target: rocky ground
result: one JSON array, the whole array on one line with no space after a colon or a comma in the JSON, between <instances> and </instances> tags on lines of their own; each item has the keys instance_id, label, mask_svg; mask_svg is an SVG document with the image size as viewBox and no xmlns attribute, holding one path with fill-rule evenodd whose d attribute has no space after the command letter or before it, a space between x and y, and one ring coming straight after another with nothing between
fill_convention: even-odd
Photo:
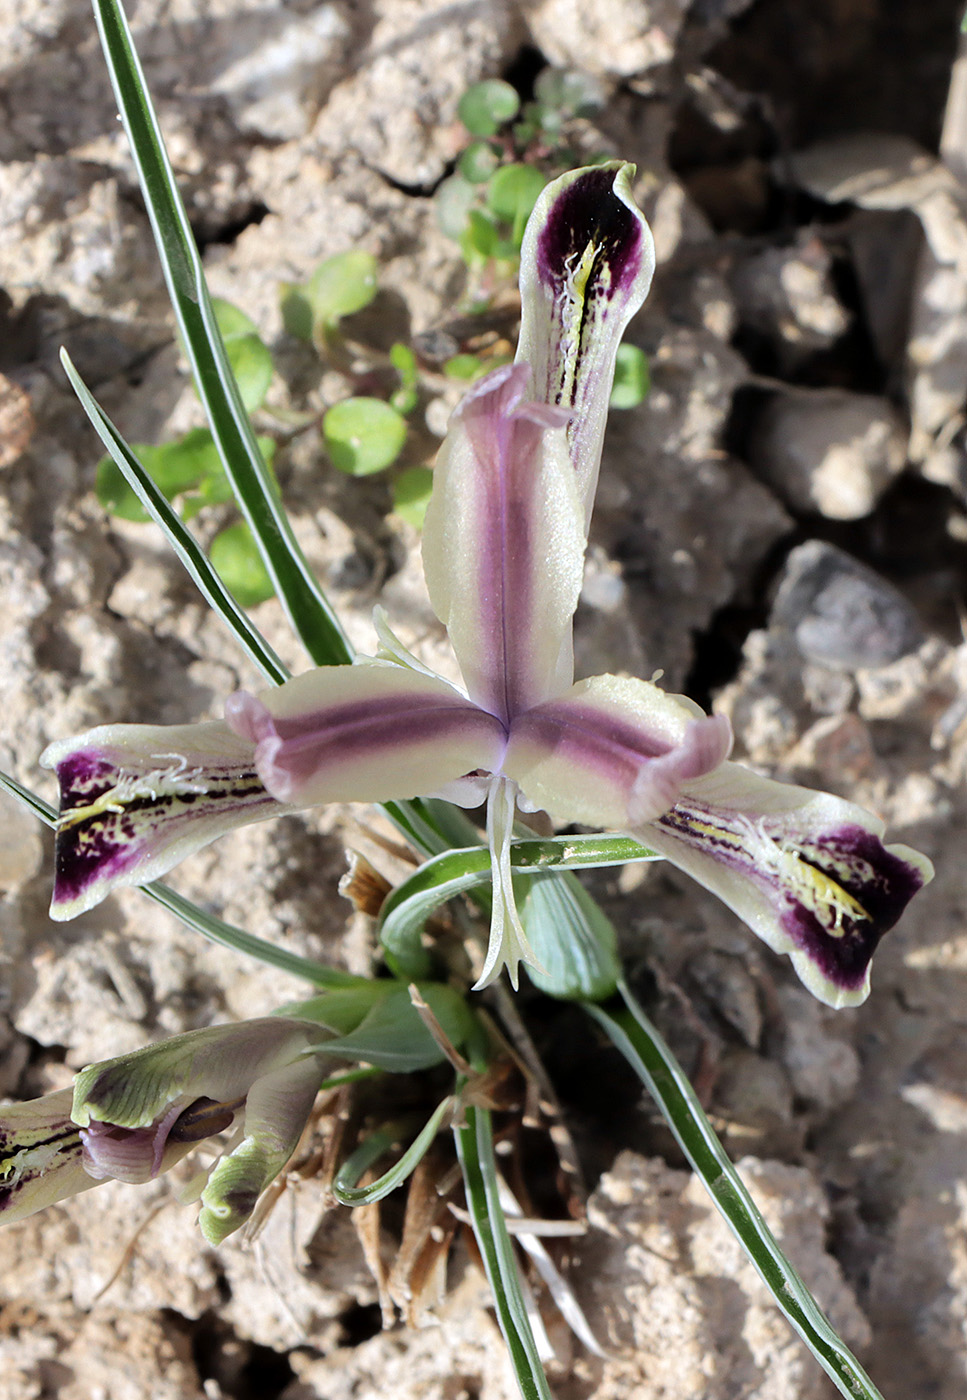
<instances>
[{"instance_id":1,"label":"rocky ground","mask_svg":"<svg viewBox=\"0 0 967 1400\"><path fill-rule=\"evenodd\" d=\"M438 231L431 196L462 145L455 104L471 81L502 74L526 93L545 63L591 71L609 96L586 139L636 163L660 258L654 293L630 334L651 356L653 388L644 406L612 417L577 639L579 672L654 672L732 717L741 757L765 771L849 796L884 815L892 834L931 855L939 875L878 953L871 1000L857 1012L828 1012L714 900L659 866L593 882L619 926L633 979L686 1064L791 1257L891 1400L962 1400L967 1393L967 885L967 651L962 628L967 570L967 119L952 0L597 0L339 0L285 4L139 0L131 19L214 290L247 310L278 355L272 407L306 406L278 308L278 283L303 280L324 256L362 246L380 259L380 314L397 338L436 330L452 319L466 282L459 250ZM36 758L48 741L113 718L171 723L207 717L251 673L152 528L107 518L92 492L98 449L57 364L62 343L130 440L160 442L199 422L85 0L3 0L0 148L0 762L49 795ZM6 1400L376 1400L502 1400L515 1394L479 1272L459 1243L450 1261L447 1297L414 1328L380 1329L379 1298L353 1223L311 1176L288 1185L257 1242L206 1249L167 1179L141 1191L111 1184L0 1235L0 1368ZM609 1357L595 1359L550 1319L560 1400L821 1400L831 1387L773 1310L616 1056L562 1010L535 1003L529 1015L592 1185L589 1233L574 1247L571 1281ZM214 1020L262 1014L300 990L293 981L205 944L131 891L66 926L48 922L51 845L35 822L4 801L0 826L0 1094L20 1098L63 1085L81 1065ZM243 832L185 863L175 883L228 918L294 949L365 971L373 954L368 931L337 895L345 814L326 812ZM310 434L277 459L298 534L358 645L371 647L370 609L380 598L410 641L437 665L443 644L422 588L415 533L392 515L385 480L338 477ZM304 663L273 601L256 618L293 667ZM411 459L427 460L448 404L430 401Z\"/></svg>"}]
</instances>

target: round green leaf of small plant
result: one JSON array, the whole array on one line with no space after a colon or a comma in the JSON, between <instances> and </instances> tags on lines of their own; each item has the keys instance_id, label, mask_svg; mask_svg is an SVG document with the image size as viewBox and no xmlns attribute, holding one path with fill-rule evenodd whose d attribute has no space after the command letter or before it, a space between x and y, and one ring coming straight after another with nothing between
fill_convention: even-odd
<instances>
[{"instance_id":1,"label":"round green leaf of small plant","mask_svg":"<svg viewBox=\"0 0 967 1400\"><path fill-rule=\"evenodd\" d=\"M249 414L262 405L274 372L274 368L270 351L259 336L254 322L240 309L221 299L215 299L213 303L216 319L224 339L229 362L238 384L244 406Z\"/></svg>"},{"instance_id":2,"label":"round green leaf of small plant","mask_svg":"<svg viewBox=\"0 0 967 1400\"><path fill-rule=\"evenodd\" d=\"M392 464L403 446L407 430L406 420L384 400L366 397L353 397L336 404L326 414L323 421L323 431L328 452L335 467L348 474L358 476L377 472Z\"/></svg>"},{"instance_id":3,"label":"round green leaf of small plant","mask_svg":"<svg viewBox=\"0 0 967 1400\"><path fill-rule=\"evenodd\" d=\"M499 168L490 179L487 192L488 205L494 215L513 226L517 238L522 234L524 225L546 183L546 177L535 167L519 163L515 163Z\"/></svg>"},{"instance_id":4,"label":"round green leaf of small plant","mask_svg":"<svg viewBox=\"0 0 967 1400\"><path fill-rule=\"evenodd\" d=\"M465 230L460 241L463 254L468 263L487 260L496 254L499 242L499 234L492 217L478 209L470 209Z\"/></svg>"},{"instance_id":5,"label":"round green leaf of small plant","mask_svg":"<svg viewBox=\"0 0 967 1400\"><path fill-rule=\"evenodd\" d=\"M602 108L605 103L605 92L600 82L589 73L548 67L539 74L535 82L535 96L542 105L565 116L588 116Z\"/></svg>"},{"instance_id":6,"label":"round green leaf of small plant","mask_svg":"<svg viewBox=\"0 0 967 1400\"><path fill-rule=\"evenodd\" d=\"M448 377L464 381L471 381L481 376L486 370L486 366L478 356L468 353L462 353L448 359L443 366L444 372Z\"/></svg>"},{"instance_id":7,"label":"round green leaf of small plant","mask_svg":"<svg viewBox=\"0 0 967 1400\"><path fill-rule=\"evenodd\" d=\"M505 123L513 119L519 110L520 101L517 93L511 85L501 80L493 79L476 83L465 92L458 105L458 115L472 135L483 137L491 136Z\"/></svg>"},{"instance_id":8,"label":"round green leaf of small plant","mask_svg":"<svg viewBox=\"0 0 967 1400\"><path fill-rule=\"evenodd\" d=\"M306 285L306 292L312 308L315 326L331 326L341 318L363 309L374 299L378 289L378 263L373 254L360 250L350 250L329 258L319 265Z\"/></svg>"},{"instance_id":9,"label":"round green leaf of small plant","mask_svg":"<svg viewBox=\"0 0 967 1400\"><path fill-rule=\"evenodd\" d=\"M213 540L210 550L211 563L240 604L246 607L253 606L273 596L274 589L246 522L239 521L220 532Z\"/></svg>"},{"instance_id":10,"label":"round green leaf of small plant","mask_svg":"<svg viewBox=\"0 0 967 1400\"><path fill-rule=\"evenodd\" d=\"M112 515L131 521L144 523L151 519L122 473L110 456L105 456L97 464L95 480L95 492L102 507ZM143 450L141 446L135 445L131 448L140 459Z\"/></svg>"},{"instance_id":11,"label":"round green leaf of small plant","mask_svg":"<svg viewBox=\"0 0 967 1400\"><path fill-rule=\"evenodd\" d=\"M650 386L648 359L639 347L629 343L624 343L619 346L617 353L615 375L610 401L610 407L618 409L629 409L638 406L647 396Z\"/></svg>"},{"instance_id":12,"label":"round green leaf of small plant","mask_svg":"<svg viewBox=\"0 0 967 1400\"><path fill-rule=\"evenodd\" d=\"M226 300L219 298L213 298L212 304L219 330L226 341L251 334L257 334L257 326L246 313Z\"/></svg>"},{"instance_id":13,"label":"round green leaf of small plant","mask_svg":"<svg viewBox=\"0 0 967 1400\"><path fill-rule=\"evenodd\" d=\"M488 142L478 141L469 145L458 160L458 171L463 178L472 184L485 183L495 171L499 163L498 154Z\"/></svg>"},{"instance_id":14,"label":"round green leaf of small plant","mask_svg":"<svg viewBox=\"0 0 967 1400\"><path fill-rule=\"evenodd\" d=\"M396 514L416 529L421 529L432 490L433 478L432 470L424 466L418 466L402 471L392 484L393 508Z\"/></svg>"},{"instance_id":15,"label":"round green leaf of small plant","mask_svg":"<svg viewBox=\"0 0 967 1400\"><path fill-rule=\"evenodd\" d=\"M434 199L437 222L442 232L454 240L460 239L466 227L470 210L476 197L476 192L473 186L459 174L455 174L443 181L437 190Z\"/></svg>"}]
</instances>

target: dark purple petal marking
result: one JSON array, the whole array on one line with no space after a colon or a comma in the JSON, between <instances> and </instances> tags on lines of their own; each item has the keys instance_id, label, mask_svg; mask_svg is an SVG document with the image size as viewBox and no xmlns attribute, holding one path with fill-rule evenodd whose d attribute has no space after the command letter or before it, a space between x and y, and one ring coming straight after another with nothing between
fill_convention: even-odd
<instances>
[{"instance_id":1,"label":"dark purple petal marking","mask_svg":"<svg viewBox=\"0 0 967 1400\"><path fill-rule=\"evenodd\" d=\"M755 820L733 812L719 811L690 800L678 804L658 819L657 826L757 886L773 908L781 930L832 986L847 993L863 988L871 959L883 935L894 926L911 899L926 882L922 869L885 847L877 836L859 824L847 823L821 835L786 840L767 818Z\"/></svg>"},{"instance_id":2,"label":"dark purple petal marking","mask_svg":"<svg viewBox=\"0 0 967 1400\"><path fill-rule=\"evenodd\" d=\"M96 887L135 882L139 868L185 835L184 823L191 820L200 845L229 827L272 815L279 808L259 779L252 762L193 767L177 754L156 755L154 768L144 764L126 767L95 751L78 750L67 755L56 765L62 800L55 841L55 883L53 908L87 902Z\"/></svg>"},{"instance_id":3,"label":"dark purple petal marking","mask_svg":"<svg viewBox=\"0 0 967 1400\"><path fill-rule=\"evenodd\" d=\"M42 1133L24 1132L22 1125L8 1130L0 1121L0 1217L5 1210L16 1207L35 1181L56 1169L70 1159L80 1157L82 1149L77 1126L65 1118L60 1125L50 1124Z\"/></svg>"},{"instance_id":4,"label":"dark purple petal marking","mask_svg":"<svg viewBox=\"0 0 967 1400\"><path fill-rule=\"evenodd\" d=\"M607 300L632 288L641 270L644 241L640 219L614 191L615 171L613 165L587 170L560 193L551 207L537 242L537 269L539 277L556 297L566 292L575 270L590 245L593 249L593 260L582 295L587 303L599 298ZM599 276L603 268L609 269L606 279Z\"/></svg>"}]
</instances>

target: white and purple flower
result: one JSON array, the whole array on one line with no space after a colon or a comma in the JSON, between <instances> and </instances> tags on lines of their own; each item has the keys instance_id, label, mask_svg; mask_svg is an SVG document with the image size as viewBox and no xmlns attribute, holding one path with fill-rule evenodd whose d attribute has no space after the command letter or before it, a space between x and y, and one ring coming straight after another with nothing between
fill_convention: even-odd
<instances>
[{"instance_id":1,"label":"white and purple flower","mask_svg":"<svg viewBox=\"0 0 967 1400\"><path fill-rule=\"evenodd\" d=\"M516 810L547 809L554 819L632 833L721 896L771 947L790 955L806 986L833 1006L863 1000L875 945L932 872L928 860L903 846L883 847L881 823L839 799L772 782L726 761L732 743L729 723L648 682L611 675L573 682L572 631L617 348L627 323L645 298L655 263L650 233L631 196L631 166L612 164L567 174L544 190L528 226L521 257L522 327L517 359L474 385L454 415L438 460L422 546L431 603L448 632L465 684L461 691L416 662L378 617L380 655L345 666L317 669L257 695L239 693L227 701L225 722L167 728L113 724L50 746L42 761L57 770L62 795L52 916L65 919L95 904L117 885L145 883L232 827L299 807L333 801L382 801L436 794L470 807L485 800L494 889L492 932L478 987L533 958L516 910L509 858Z\"/></svg>"},{"instance_id":2,"label":"white and purple flower","mask_svg":"<svg viewBox=\"0 0 967 1400\"><path fill-rule=\"evenodd\" d=\"M291 1157L305 1126L324 1075L324 1030L312 1023L278 1016L190 1032L83 1070L71 1088L0 1110L0 1222L10 1223L109 1179L142 1185L172 1167L200 1142L240 1122L238 1141L212 1167L201 1195L200 1227L208 1242L216 1245L250 1218L259 1196Z\"/></svg>"}]
</instances>

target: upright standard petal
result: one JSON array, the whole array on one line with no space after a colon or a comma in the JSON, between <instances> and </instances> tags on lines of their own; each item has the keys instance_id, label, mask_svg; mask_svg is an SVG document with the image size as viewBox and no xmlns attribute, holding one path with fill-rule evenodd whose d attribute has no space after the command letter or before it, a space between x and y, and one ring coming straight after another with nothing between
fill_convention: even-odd
<instances>
[{"instance_id":1,"label":"upright standard petal","mask_svg":"<svg viewBox=\"0 0 967 1400\"><path fill-rule=\"evenodd\" d=\"M524 234L521 257L522 324L516 359L532 366L535 398L563 407L569 414L568 440L584 510L589 517L595 492L618 347L627 324L648 294L655 265L654 244L648 225L634 203L631 188L634 166L613 162L568 173L549 185L537 201Z\"/></svg>"},{"instance_id":2,"label":"upright standard petal","mask_svg":"<svg viewBox=\"0 0 967 1400\"><path fill-rule=\"evenodd\" d=\"M675 803L684 784L715 769L727 757L731 744L731 729L725 717L705 717L698 707L684 697L670 695L648 682L608 674L579 682L566 693L537 706L514 721L503 772L517 782L528 801L563 821L578 821L591 826L622 829L659 815Z\"/></svg>"},{"instance_id":3,"label":"upright standard petal","mask_svg":"<svg viewBox=\"0 0 967 1400\"><path fill-rule=\"evenodd\" d=\"M423 562L431 603L448 631L471 699L506 723L515 714L568 687L573 677L571 622L583 581L584 520L564 435L565 413L524 399L530 374L524 364L499 368L473 387L455 412L435 468L433 491L424 526Z\"/></svg>"},{"instance_id":4,"label":"upright standard petal","mask_svg":"<svg viewBox=\"0 0 967 1400\"><path fill-rule=\"evenodd\" d=\"M300 806L335 801L380 801L426 795L477 769L499 770L505 745L505 729L492 715L481 710L447 682L391 662L367 661L351 666L319 668L255 697L241 691L226 702L226 717L235 732L255 748L255 766L264 785L278 800Z\"/></svg>"},{"instance_id":5,"label":"upright standard petal","mask_svg":"<svg viewBox=\"0 0 967 1400\"><path fill-rule=\"evenodd\" d=\"M884 824L864 809L833 796L763 778L736 764L726 763L716 772L691 784L674 808L635 834L718 896L775 951L789 955L801 980L820 1000L834 1007L857 1005L869 995L870 961L883 934L894 926L911 898L934 875L930 860L903 844L883 845Z\"/></svg>"},{"instance_id":6,"label":"upright standard petal","mask_svg":"<svg viewBox=\"0 0 967 1400\"><path fill-rule=\"evenodd\" d=\"M97 727L78 737L52 743L41 757L41 765L56 770L61 796L55 846L55 882L50 914L54 920L67 920L99 903L114 887L143 884L162 875L187 856L236 827L277 815L283 810L259 780L253 760L253 748L221 721L181 726L111 725Z\"/></svg>"}]
</instances>

